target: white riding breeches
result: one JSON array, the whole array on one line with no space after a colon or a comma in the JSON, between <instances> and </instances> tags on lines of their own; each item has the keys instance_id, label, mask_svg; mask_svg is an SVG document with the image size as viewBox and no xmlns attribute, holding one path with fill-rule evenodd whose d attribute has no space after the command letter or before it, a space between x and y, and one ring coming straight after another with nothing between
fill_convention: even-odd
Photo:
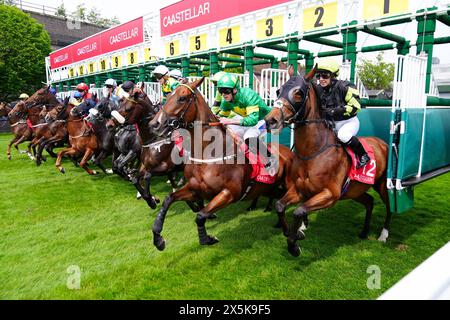
<instances>
[{"instance_id":1,"label":"white riding breeches","mask_svg":"<svg viewBox=\"0 0 450 320\"><path fill-rule=\"evenodd\" d=\"M264 136L267 132L265 122L264 120L260 120L255 126L251 127L242 126L238 125L229 125L228 127L236 134L244 140L248 139L249 138L253 138L264 137ZM231 119L237 120L239 120L244 119L238 115L237 115Z\"/></svg>"},{"instance_id":2,"label":"white riding breeches","mask_svg":"<svg viewBox=\"0 0 450 320\"><path fill-rule=\"evenodd\" d=\"M355 116L347 120L341 121L336 121L335 124L335 130L337 133L338 139L343 143L348 143L351 139L352 137L357 135L358 132L360 127L360 123L359 119Z\"/></svg>"}]
</instances>

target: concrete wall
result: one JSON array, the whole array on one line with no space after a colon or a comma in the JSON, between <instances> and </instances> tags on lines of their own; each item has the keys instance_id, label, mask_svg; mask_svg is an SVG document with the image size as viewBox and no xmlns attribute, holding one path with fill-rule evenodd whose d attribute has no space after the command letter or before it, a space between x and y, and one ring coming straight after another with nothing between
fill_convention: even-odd
<instances>
[{"instance_id":1,"label":"concrete wall","mask_svg":"<svg viewBox=\"0 0 450 320\"><path fill-rule=\"evenodd\" d=\"M42 24L49 34L51 39L52 50L56 50L81 40L92 35L100 32L107 29L92 24L86 23L79 23L79 29L74 29L73 23L61 17L57 17L52 15L46 15L39 13L28 11L24 11L32 17Z\"/></svg>"}]
</instances>

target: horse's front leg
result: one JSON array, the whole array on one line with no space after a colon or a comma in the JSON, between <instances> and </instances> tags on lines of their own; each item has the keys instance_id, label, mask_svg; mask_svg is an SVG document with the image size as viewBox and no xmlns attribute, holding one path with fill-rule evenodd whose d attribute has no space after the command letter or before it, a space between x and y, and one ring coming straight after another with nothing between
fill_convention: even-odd
<instances>
[{"instance_id":1,"label":"horse's front leg","mask_svg":"<svg viewBox=\"0 0 450 320\"><path fill-rule=\"evenodd\" d=\"M11 154L11 150L12 146L19 138L18 136L15 136L10 142L7 149L7 154L8 160L12 160Z\"/></svg>"},{"instance_id":2,"label":"horse's front leg","mask_svg":"<svg viewBox=\"0 0 450 320\"><path fill-rule=\"evenodd\" d=\"M78 150L77 150L73 148L69 148L64 150L63 150L58 153L57 158L55 165L60 172L64 174L65 173L65 169L64 169L61 164L63 155L64 156L69 156L70 158L75 156L78 154Z\"/></svg>"},{"instance_id":3,"label":"horse's front leg","mask_svg":"<svg viewBox=\"0 0 450 320\"><path fill-rule=\"evenodd\" d=\"M94 150L88 148L85 153L80 163L80 167L81 167L90 175L97 175L98 173L96 171L90 170L87 164L87 163L91 158L94 153Z\"/></svg>"},{"instance_id":4,"label":"horse's front leg","mask_svg":"<svg viewBox=\"0 0 450 320\"><path fill-rule=\"evenodd\" d=\"M302 201L302 197L298 193L295 187L296 186L292 186L280 200L275 204L275 208L278 216L278 221L275 227L278 228L282 228L284 236L288 237L289 233L289 228L286 219L285 213L286 209L289 205L298 203Z\"/></svg>"},{"instance_id":5,"label":"horse's front leg","mask_svg":"<svg viewBox=\"0 0 450 320\"><path fill-rule=\"evenodd\" d=\"M162 206L158 214L155 219L152 229L154 240L154 244L158 250L163 251L165 248L165 240L161 235L166 215L170 207L174 202L181 201L195 201L196 199L195 195L191 188L189 184L187 184L179 190L169 195L165 198Z\"/></svg>"},{"instance_id":6,"label":"horse's front leg","mask_svg":"<svg viewBox=\"0 0 450 320\"><path fill-rule=\"evenodd\" d=\"M299 256L301 251L297 243L298 240L305 240L305 234L301 227L302 224L307 216L310 212L331 207L334 204L339 200L340 195L335 195L328 189L324 189L323 191L308 200L294 211L294 217L292 227L291 225L289 236L287 240L289 253L295 257Z\"/></svg>"},{"instance_id":7,"label":"horse's front leg","mask_svg":"<svg viewBox=\"0 0 450 320\"><path fill-rule=\"evenodd\" d=\"M152 209L155 209L157 205L156 200L149 196L146 189L145 191L141 184L141 180L143 176L143 174L141 170L138 174L132 178L132 184L134 185L138 192L138 197L139 195L147 202L148 206ZM145 170L145 172L146 177L148 173ZM150 177L151 179L151 175L150 173Z\"/></svg>"},{"instance_id":8,"label":"horse's front leg","mask_svg":"<svg viewBox=\"0 0 450 320\"><path fill-rule=\"evenodd\" d=\"M233 195L228 189L224 189L209 202L208 205L197 214L196 222L198 231L199 241L200 245L212 245L219 242L219 241L216 237L208 235L205 226L206 220L211 218L212 215L219 210L224 208L235 201L235 199Z\"/></svg>"}]
</instances>

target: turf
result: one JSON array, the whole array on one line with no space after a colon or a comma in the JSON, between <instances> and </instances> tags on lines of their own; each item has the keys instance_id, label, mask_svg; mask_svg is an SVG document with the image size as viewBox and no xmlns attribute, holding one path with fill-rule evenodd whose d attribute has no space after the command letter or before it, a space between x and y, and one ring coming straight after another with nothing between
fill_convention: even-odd
<instances>
[{"instance_id":1,"label":"turf","mask_svg":"<svg viewBox=\"0 0 450 320\"><path fill-rule=\"evenodd\" d=\"M386 245L376 241L384 220L384 208L377 196L376 201L369 240L361 241L357 236L363 225L364 211L361 205L351 202L341 202L331 209L312 214L306 240L301 242L302 254L298 259L287 254L285 238L278 229L272 228L277 219L275 213L264 213L265 199L261 200L257 211L246 213L247 202L235 204L218 213L219 219L207 222L207 231L221 240L214 247L203 247L198 244L195 216L184 203L175 204L168 213L163 232L168 245L163 253L156 250L152 243L151 226L157 211L148 208L145 202L136 200L133 186L114 175L88 176L82 169L74 167L70 161L63 161L67 173L63 176L55 168L53 158L39 168L25 156L13 151L13 161L6 159L6 146L11 136L0 134L0 261L0 299L231 299L288 299L375 299L449 241L450 229L449 205L450 175L445 175L415 187L415 208L402 215L395 215L392 222L390 237ZM381 289L368 289L369 267L375 265L381 269ZM155 178L152 190L162 199L171 191L164 178ZM67 284L72 281L71 265L81 269L80 287L77 291L69 289Z\"/></svg>"}]
</instances>

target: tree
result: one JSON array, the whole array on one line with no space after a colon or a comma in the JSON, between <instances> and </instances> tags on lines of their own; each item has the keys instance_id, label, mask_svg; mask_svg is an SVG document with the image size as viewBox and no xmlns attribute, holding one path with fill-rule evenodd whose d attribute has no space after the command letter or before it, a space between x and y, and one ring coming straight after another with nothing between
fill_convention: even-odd
<instances>
[{"instance_id":1,"label":"tree","mask_svg":"<svg viewBox=\"0 0 450 320\"><path fill-rule=\"evenodd\" d=\"M45 59L51 51L50 41L50 37L41 24L16 7L3 5L0 4L0 46L0 100L15 100L21 92L25 92L29 94L33 93L42 86L42 81L46 81Z\"/></svg>"},{"instance_id":2,"label":"tree","mask_svg":"<svg viewBox=\"0 0 450 320\"><path fill-rule=\"evenodd\" d=\"M87 10L84 3L80 3L82 4L78 4L75 11L71 14L75 17L82 21L86 21L87 17L86 16L86 12Z\"/></svg>"},{"instance_id":3,"label":"tree","mask_svg":"<svg viewBox=\"0 0 450 320\"><path fill-rule=\"evenodd\" d=\"M371 60L367 60L363 59L361 64L358 66L358 70L359 76L362 81L367 89L372 90L391 90L391 84L394 78L395 67L393 63L388 63L384 62L383 54L379 53L376 58L376 62L372 62Z\"/></svg>"},{"instance_id":4,"label":"tree","mask_svg":"<svg viewBox=\"0 0 450 320\"><path fill-rule=\"evenodd\" d=\"M55 14L57 16L58 16L62 17L67 18L67 15L66 10L64 4L65 3L61 3L61 4L58 8L57 6L57 10Z\"/></svg>"}]
</instances>

